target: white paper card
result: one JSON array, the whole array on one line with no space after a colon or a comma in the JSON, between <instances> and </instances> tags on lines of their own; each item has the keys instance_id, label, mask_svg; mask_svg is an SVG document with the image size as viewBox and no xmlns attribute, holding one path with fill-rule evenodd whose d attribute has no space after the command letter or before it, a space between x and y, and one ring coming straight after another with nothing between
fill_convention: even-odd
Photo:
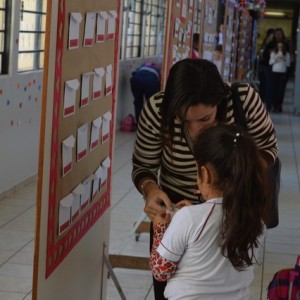
<instances>
[{"instance_id":1,"label":"white paper card","mask_svg":"<svg viewBox=\"0 0 300 300\"><path fill-rule=\"evenodd\" d=\"M81 93L80 106L83 107L87 105L89 100L89 96L90 82L90 76L93 75L93 72L82 73Z\"/></svg>"},{"instance_id":2,"label":"white paper card","mask_svg":"<svg viewBox=\"0 0 300 300\"><path fill-rule=\"evenodd\" d=\"M75 139L73 135L70 136L62 142L62 168L63 176L64 176L69 172L71 171L72 167L72 155L75 142Z\"/></svg>"},{"instance_id":3,"label":"white paper card","mask_svg":"<svg viewBox=\"0 0 300 300\"><path fill-rule=\"evenodd\" d=\"M194 0L189 0L189 12L192 13L194 5Z\"/></svg>"},{"instance_id":4,"label":"white paper card","mask_svg":"<svg viewBox=\"0 0 300 300\"><path fill-rule=\"evenodd\" d=\"M88 140L88 126L89 125L85 124L84 125L77 129L77 160L79 161L85 157L87 156Z\"/></svg>"},{"instance_id":5,"label":"white paper card","mask_svg":"<svg viewBox=\"0 0 300 300\"><path fill-rule=\"evenodd\" d=\"M89 47L93 46L94 40L95 28L96 16L96 12L87 12L86 15L85 31L84 36L84 47Z\"/></svg>"},{"instance_id":6,"label":"white paper card","mask_svg":"<svg viewBox=\"0 0 300 300\"><path fill-rule=\"evenodd\" d=\"M90 177L87 179L82 183L84 187L84 192L81 197L81 210L84 210L88 205L90 201L91 197L91 184L92 178Z\"/></svg>"},{"instance_id":7,"label":"white paper card","mask_svg":"<svg viewBox=\"0 0 300 300\"><path fill-rule=\"evenodd\" d=\"M116 22L117 12L114 10L109 10L108 15L108 39L111 40L115 38Z\"/></svg>"},{"instance_id":8,"label":"white paper card","mask_svg":"<svg viewBox=\"0 0 300 300\"><path fill-rule=\"evenodd\" d=\"M97 99L98 98L102 97L102 91L103 81L103 77L105 73L105 71L103 67L99 67L101 68L96 68L94 73L93 86L93 100Z\"/></svg>"},{"instance_id":9,"label":"white paper card","mask_svg":"<svg viewBox=\"0 0 300 300\"><path fill-rule=\"evenodd\" d=\"M109 111L103 115L102 122L102 144L108 141L110 134L110 124L112 116L111 112Z\"/></svg>"},{"instance_id":10,"label":"white paper card","mask_svg":"<svg viewBox=\"0 0 300 300\"><path fill-rule=\"evenodd\" d=\"M92 197L92 198L94 201L96 197L98 192L100 191L101 176L102 172L102 166L99 166L94 175L95 175L94 179L93 180Z\"/></svg>"},{"instance_id":11,"label":"white paper card","mask_svg":"<svg viewBox=\"0 0 300 300\"><path fill-rule=\"evenodd\" d=\"M79 215L80 213L80 202L81 196L84 192L85 191L84 187L81 183L72 191L73 197L73 201L71 211L71 219L72 223L74 222Z\"/></svg>"},{"instance_id":12,"label":"white paper card","mask_svg":"<svg viewBox=\"0 0 300 300\"><path fill-rule=\"evenodd\" d=\"M172 59L173 65L176 61L178 49L178 46L174 45L173 44L172 53Z\"/></svg>"},{"instance_id":13,"label":"white paper card","mask_svg":"<svg viewBox=\"0 0 300 300\"><path fill-rule=\"evenodd\" d=\"M79 34L80 24L82 20L82 16L81 13L76 12L72 12L70 15L69 31L68 48L71 49L75 49L79 47Z\"/></svg>"},{"instance_id":14,"label":"white paper card","mask_svg":"<svg viewBox=\"0 0 300 300\"><path fill-rule=\"evenodd\" d=\"M100 143L100 130L102 123L102 118L101 116L94 120L93 119L91 133L90 150L92 150L97 147Z\"/></svg>"},{"instance_id":15,"label":"white paper card","mask_svg":"<svg viewBox=\"0 0 300 300\"><path fill-rule=\"evenodd\" d=\"M108 171L110 167L111 161L109 157L108 157L102 162L101 177L101 188L103 188L106 184L108 173Z\"/></svg>"},{"instance_id":16,"label":"white paper card","mask_svg":"<svg viewBox=\"0 0 300 300\"><path fill-rule=\"evenodd\" d=\"M175 22L174 27L175 25L174 32L174 38L177 38L177 40L179 36L179 32L180 24L181 22L179 18L176 18L174 24Z\"/></svg>"},{"instance_id":17,"label":"white paper card","mask_svg":"<svg viewBox=\"0 0 300 300\"><path fill-rule=\"evenodd\" d=\"M108 95L112 93L112 66L111 64L106 66L106 95Z\"/></svg>"},{"instance_id":18,"label":"white paper card","mask_svg":"<svg viewBox=\"0 0 300 300\"><path fill-rule=\"evenodd\" d=\"M108 15L106 11L100 11L97 15L97 25L96 42L99 43L104 42L105 40L106 29L106 25L108 17Z\"/></svg>"},{"instance_id":19,"label":"white paper card","mask_svg":"<svg viewBox=\"0 0 300 300\"><path fill-rule=\"evenodd\" d=\"M69 195L62 199L59 204L59 235L60 235L64 232L70 227L71 221L71 208L73 200L73 196L74 195L70 194Z\"/></svg>"},{"instance_id":20,"label":"white paper card","mask_svg":"<svg viewBox=\"0 0 300 300\"><path fill-rule=\"evenodd\" d=\"M186 22L187 14L188 7L187 6L187 1L189 0L180 0L182 1L181 6L181 22L184 23Z\"/></svg>"},{"instance_id":21,"label":"white paper card","mask_svg":"<svg viewBox=\"0 0 300 300\"><path fill-rule=\"evenodd\" d=\"M76 93L77 90L79 86L79 81L76 79L72 80L70 80L65 82L64 101L64 113L63 111L64 117L66 117L72 115L75 113Z\"/></svg>"}]
</instances>

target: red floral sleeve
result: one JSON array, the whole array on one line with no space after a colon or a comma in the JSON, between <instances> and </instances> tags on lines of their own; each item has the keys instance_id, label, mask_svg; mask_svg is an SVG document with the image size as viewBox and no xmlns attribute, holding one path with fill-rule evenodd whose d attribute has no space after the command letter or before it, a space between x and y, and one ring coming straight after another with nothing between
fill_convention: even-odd
<instances>
[{"instance_id":1,"label":"red floral sleeve","mask_svg":"<svg viewBox=\"0 0 300 300\"><path fill-rule=\"evenodd\" d=\"M177 266L178 262L173 262L168 260L164 258L156 251L168 226L168 224L164 223L159 223L154 227L153 242L152 249L150 257L150 268L154 277L157 281L167 281L175 271Z\"/></svg>"}]
</instances>

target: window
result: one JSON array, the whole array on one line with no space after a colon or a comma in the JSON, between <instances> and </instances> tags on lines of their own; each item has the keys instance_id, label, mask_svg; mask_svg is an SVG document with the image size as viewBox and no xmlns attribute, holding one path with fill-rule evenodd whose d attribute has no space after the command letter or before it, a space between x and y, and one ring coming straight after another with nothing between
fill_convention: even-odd
<instances>
[{"instance_id":1,"label":"window","mask_svg":"<svg viewBox=\"0 0 300 300\"><path fill-rule=\"evenodd\" d=\"M7 0L0 0L0 74L6 74L8 73L9 63L9 41L10 35L9 28L10 30L10 25L11 1Z\"/></svg>"},{"instance_id":2,"label":"window","mask_svg":"<svg viewBox=\"0 0 300 300\"><path fill-rule=\"evenodd\" d=\"M46 18L46 0L22 0L21 3L20 20L19 43L18 68L18 72L43 69L44 55L45 34Z\"/></svg>"},{"instance_id":3,"label":"window","mask_svg":"<svg viewBox=\"0 0 300 300\"><path fill-rule=\"evenodd\" d=\"M163 53L164 28L165 14L165 0L124 0L123 22L122 27L121 59L141 57L148 56L152 56Z\"/></svg>"},{"instance_id":4,"label":"window","mask_svg":"<svg viewBox=\"0 0 300 300\"><path fill-rule=\"evenodd\" d=\"M164 34L165 4L165 0L160 7L159 0L148 0L144 8L145 18L145 31L144 56L153 56L157 54L163 54L163 38Z\"/></svg>"},{"instance_id":5,"label":"window","mask_svg":"<svg viewBox=\"0 0 300 300\"><path fill-rule=\"evenodd\" d=\"M128 0L127 2L128 6L123 8L126 9L126 18L127 24L124 24L127 29L126 35L125 50L124 48L126 58L133 58L141 56L141 52L142 24L142 0Z\"/></svg>"}]
</instances>

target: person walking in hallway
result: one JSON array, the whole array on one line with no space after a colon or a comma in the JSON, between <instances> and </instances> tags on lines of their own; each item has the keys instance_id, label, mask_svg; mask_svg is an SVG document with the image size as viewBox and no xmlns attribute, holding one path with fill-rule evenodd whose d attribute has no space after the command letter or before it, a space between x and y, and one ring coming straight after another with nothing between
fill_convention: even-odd
<instances>
[{"instance_id":1,"label":"person walking in hallway","mask_svg":"<svg viewBox=\"0 0 300 300\"><path fill-rule=\"evenodd\" d=\"M271 101L272 99L273 112L282 112L282 107L286 85L287 77L287 71L290 66L290 56L285 47L283 43L280 42L276 44L274 51L272 50L270 58L269 63L272 67L272 96Z\"/></svg>"}]
</instances>

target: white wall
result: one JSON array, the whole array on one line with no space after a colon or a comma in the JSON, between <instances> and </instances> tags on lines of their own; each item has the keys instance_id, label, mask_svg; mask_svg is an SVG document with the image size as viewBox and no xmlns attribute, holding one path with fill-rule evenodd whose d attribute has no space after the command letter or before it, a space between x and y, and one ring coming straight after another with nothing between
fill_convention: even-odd
<instances>
[{"instance_id":1,"label":"white wall","mask_svg":"<svg viewBox=\"0 0 300 300\"><path fill-rule=\"evenodd\" d=\"M9 75L0 75L0 166L1 170L0 175L0 199L14 189L36 175L37 171L37 165L39 141L40 112L41 106L42 84L42 72L38 71L33 73L28 73L18 74L17 70L19 14L20 0L14 0L13 5L10 51L9 71Z\"/></svg>"},{"instance_id":2,"label":"white wall","mask_svg":"<svg viewBox=\"0 0 300 300\"><path fill-rule=\"evenodd\" d=\"M298 22L297 41L297 49L296 64L295 77L295 81L294 88L295 86L294 93L294 107L295 113L300 114L300 18L299 16Z\"/></svg>"},{"instance_id":3,"label":"white wall","mask_svg":"<svg viewBox=\"0 0 300 300\"><path fill-rule=\"evenodd\" d=\"M36 174L37 170L37 166L39 139L40 111L41 106L42 72L38 72L33 74L4 78L0 78L0 135L1 144L0 149L0 164L1 168L0 177L0 197L6 191L27 180Z\"/></svg>"}]
</instances>

